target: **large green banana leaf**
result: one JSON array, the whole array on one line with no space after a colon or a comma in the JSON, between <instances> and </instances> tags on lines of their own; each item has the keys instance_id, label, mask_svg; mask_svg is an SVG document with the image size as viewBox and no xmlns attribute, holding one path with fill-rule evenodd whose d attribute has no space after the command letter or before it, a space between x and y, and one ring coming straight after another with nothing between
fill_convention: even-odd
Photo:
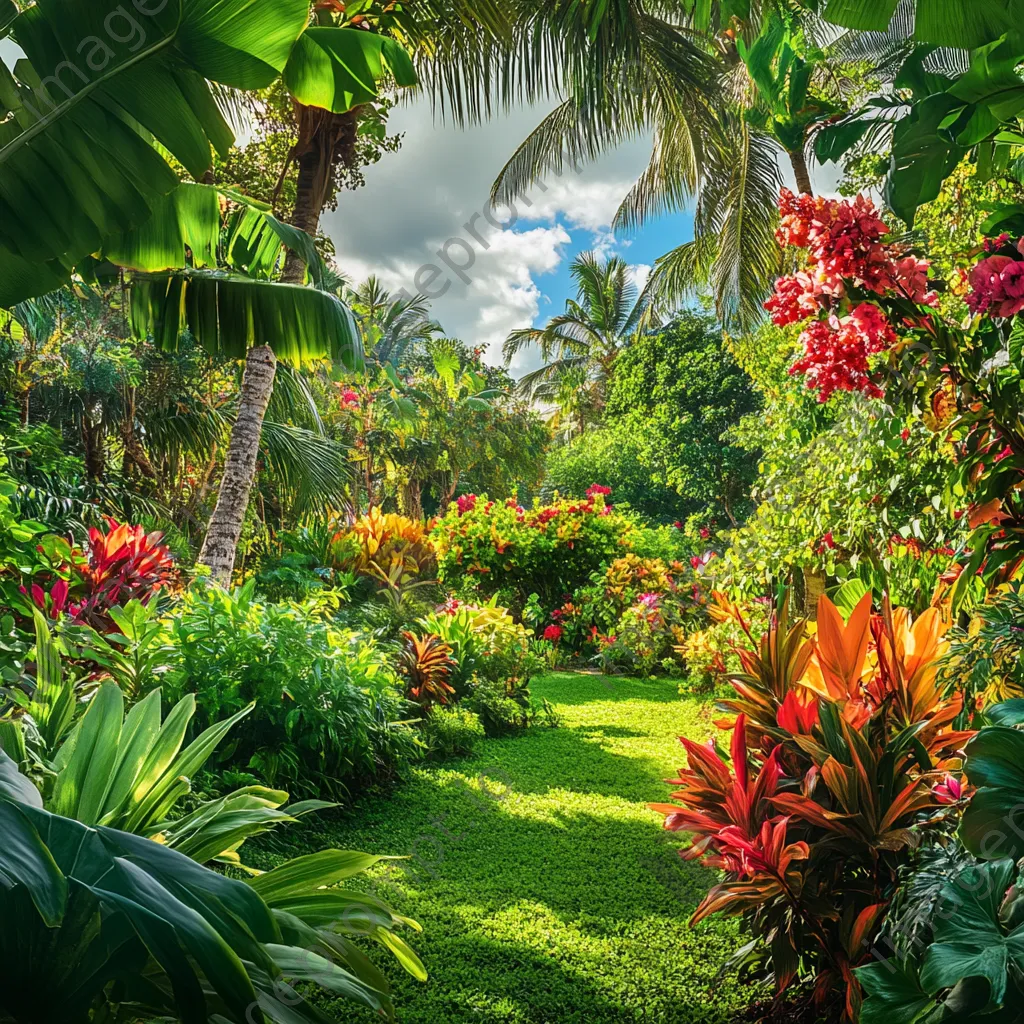
<instances>
[{"instance_id":1,"label":"large green banana leaf","mask_svg":"<svg viewBox=\"0 0 1024 1024\"><path fill-rule=\"evenodd\" d=\"M897 0L828 0L824 10L825 19L841 26L866 31L885 32L892 27L917 41L950 47L972 49L992 42L1008 31L1020 31L1022 10L1019 0L913 0L909 6ZM894 17L899 18L898 24L892 25Z\"/></svg>"},{"instance_id":2,"label":"large green banana leaf","mask_svg":"<svg viewBox=\"0 0 1024 1024\"><path fill-rule=\"evenodd\" d=\"M235 139L212 97L209 81L246 90L267 87L288 68L297 100L341 111L376 97L376 81L388 72L402 85L416 81L407 55L391 40L364 41L369 34L352 29L315 29L319 36L303 42L309 16L308 0L132 0L41 0L12 19L7 1L0 0L0 29L9 20L9 33L26 55L11 69L0 62L0 308L61 286L77 264L147 221L162 198L176 190L180 180L154 142L171 154L197 179L210 167L212 149L224 155Z\"/></svg>"},{"instance_id":3,"label":"large green banana leaf","mask_svg":"<svg viewBox=\"0 0 1024 1024\"><path fill-rule=\"evenodd\" d=\"M264 207L235 192L197 184L185 183L155 204L151 217L136 229L106 240L103 253L107 260L134 271L130 290L132 327L138 337L152 336L164 349L175 352L185 329L210 352L242 360L250 346L269 344L279 358L296 364L329 357L357 370L363 362L362 342L350 310L337 296L318 289L272 282L288 248L295 250L308 266L314 284L324 281L324 266L309 235L279 221Z\"/></svg>"},{"instance_id":4,"label":"large green banana leaf","mask_svg":"<svg viewBox=\"0 0 1024 1024\"><path fill-rule=\"evenodd\" d=\"M154 0L125 6L115 0L41 0L14 19L10 33L26 56L12 70L0 65L0 143L0 305L19 299L13 283L23 283L27 264L41 264L56 276L100 248L104 239L143 223L156 201L177 187L178 177L152 143L158 142L197 178L209 167L212 149L225 154L234 137L215 104L206 79L248 90L267 86L282 72L309 16L306 0Z\"/></svg>"}]
</instances>

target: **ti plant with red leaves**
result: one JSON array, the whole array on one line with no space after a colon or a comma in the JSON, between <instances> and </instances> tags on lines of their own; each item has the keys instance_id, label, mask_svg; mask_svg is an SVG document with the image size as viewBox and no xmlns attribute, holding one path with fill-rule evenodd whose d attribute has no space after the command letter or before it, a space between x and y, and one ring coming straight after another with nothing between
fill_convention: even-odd
<instances>
[{"instance_id":1,"label":"ti plant with red leaves","mask_svg":"<svg viewBox=\"0 0 1024 1024\"><path fill-rule=\"evenodd\" d=\"M402 635L404 643L399 660L399 670L407 681L407 696L426 711L435 704L446 704L455 691L449 682L453 669L458 664L452 656L453 648L436 634L417 635L406 630Z\"/></svg>"},{"instance_id":2,"label":"ti plant with red leaves","mask_svg":"<svg viewBox=\"0 0 1024 1024\"><path fill-rule=\"evenodd\" d=\"M914 621L902 608L874 614L867 596L845 621L827 597L821 601L816 635L805 622L791 622L786 600L771 615L766 633L756 640L742 623L752 648L738 651L744 671L729 677L737 696L719 705L737 716L719 725L732 731L728 761L712 741L705 746L683 738L689 764L673 779L675 804L651 805L666 816L666 828L691 834L682 856L725 871L725 878L708 893L693 916L693 924L714 913L737 914L760 945L754 961L781 993L796 981L809 984L820 1014L836 1013L856 1021L862 997L854 970L870 960L870 950L898 884L900 870L927 830L941 824L951 807L944 795L948 772L956 782L962 748L971 734L950 729L960 703L944 698L935 681L937 661L945 651L943 614L934 608ZM739 614L724 598L719 598L715 615Z\"/></svg>"},{"instance_id":3,"label":"ti plant with red leaves","mask_svg":"<svg viewBox=\"0 0 1024 1024\"><path fill-rule=\"evenodd\" d=\"M111 519L107 533L95 528L90 529L87 563L77 568L84 587L84 593L76 617L101 631L111 627L109 609L136 600L144 605L149 603L161 589L170 584L174 577L173 559L168 548L162 544L163 534L159 532L146 533L143 527L120 524Z\"/></svg>"}]
</instances>

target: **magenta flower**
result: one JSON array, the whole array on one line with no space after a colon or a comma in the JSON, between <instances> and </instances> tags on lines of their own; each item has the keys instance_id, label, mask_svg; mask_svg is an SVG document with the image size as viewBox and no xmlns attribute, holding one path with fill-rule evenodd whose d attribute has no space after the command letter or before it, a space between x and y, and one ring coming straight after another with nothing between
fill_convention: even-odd
<instances>
[{"instance_id":1,"label":"magenta flower","mask_svg":"<svg viewBox=\"0 0 1024 1024\"><path fill-rule=\"evenodd\" d=\"M543 635L543 638L554 643L558 643L562 637L563 632L560 626L556 625L550 625L545 628Z\"/></svg>"},{"instance_id":2,"label":"magenta flower","mask_svg":"<svg viewBox=\"0 0 1024 1024\"><path fill-rule=\"evenodd\" d=\"M940 803L947 804L951 804L959 802L963 798L964 792L964 787L961 781L951 774L946 774L943 782L933 787L932 792L935 797Z\"/></svg>"}]
</instances>

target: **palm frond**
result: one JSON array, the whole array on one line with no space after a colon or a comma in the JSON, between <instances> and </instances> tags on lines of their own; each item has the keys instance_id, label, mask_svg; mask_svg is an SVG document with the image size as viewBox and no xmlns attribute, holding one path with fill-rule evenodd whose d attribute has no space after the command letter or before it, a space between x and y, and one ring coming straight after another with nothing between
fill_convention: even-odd
<instances>
[{"instance_id":1,"label":"palm frond","mask_svg":"<svg viewBox=\"0 0 1024 1024\"><path fill-rule=\"evenodd\" d=\"M267 419L263 424L261 447L266 467L278 482L290 501L292 514L301 519L311 515L326 515L331 509L343 507L351 474L347 448L306 428Z\"/></svg>"}]
</instances>

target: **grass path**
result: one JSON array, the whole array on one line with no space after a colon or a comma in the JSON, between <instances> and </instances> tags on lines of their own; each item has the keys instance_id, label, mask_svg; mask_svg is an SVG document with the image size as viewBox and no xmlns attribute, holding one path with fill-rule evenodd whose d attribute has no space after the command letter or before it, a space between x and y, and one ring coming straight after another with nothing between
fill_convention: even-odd
<instances>
[{"instance_id":1,"label":"grass path","mask_svg":"<svg viewBox=\"0 0 1024 1024\"><path fill-rule=\"evenodd\" d=\"M750 999L730 981L716 982L716 971L738 943L731 923L711 921L691 931L686 922L711 880L705 869L678 860L679 839L661 828L661 816L646 809L646 802L667 799L664 781L682 761L679 734L704 739L713 730L704 704L680 699L672 682L557 674L537 681L532 691L554 703L564 722L558 730L538 727L519 737L484 742L473 757L415 770L408 782L388 797L367 798L344 815L292 833L293 853L331 846L410 855L411 859L374 874L374 890L423 925L423 935L407 934L432 975L424 985L388 963L400 1024L611 1022L713 1024ZM339 1019L368 1023L376 1018L347 1004L336 1006ZM382 965L389 957L380 949L374 957Z\"/></svg>"}]
</instances>

